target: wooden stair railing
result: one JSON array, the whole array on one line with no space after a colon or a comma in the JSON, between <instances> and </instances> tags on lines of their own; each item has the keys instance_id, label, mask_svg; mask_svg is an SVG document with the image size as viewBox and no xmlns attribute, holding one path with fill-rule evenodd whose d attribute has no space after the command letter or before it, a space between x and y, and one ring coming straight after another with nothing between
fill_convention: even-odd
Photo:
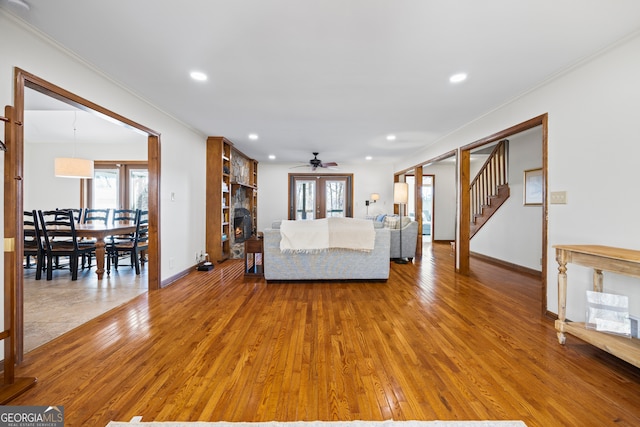
<instances>
[{"instance_id":1,"label":"wooden stair railing","mask_svg":"<svg viewBox=\"0 0 640 427\"><path fill-rule=\"evenodd\" d=\"M508 183L508 177L509 141L505 139L499 142L495 147L473 180L470 185L470 200L471 216L470 237L471 239L508 198L510 194Z\"/></svg>"}]
</instances>

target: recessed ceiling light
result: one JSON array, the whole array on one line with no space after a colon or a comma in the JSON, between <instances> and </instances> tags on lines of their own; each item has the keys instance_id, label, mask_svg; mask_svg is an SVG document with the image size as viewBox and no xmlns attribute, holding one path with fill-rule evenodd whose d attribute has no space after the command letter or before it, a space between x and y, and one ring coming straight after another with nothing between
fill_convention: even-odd
<instances>
[{"instance_id":1,"label":"recessed ceiling light","mask_svg":"<svg viewBox=\"0 0 640 427\"><path fill-rule=\"evenodd\" d=\"M193 71L190 73L190 77L193 79L197 81L206 81L207 79L207 75L202 72L197 71Z\"/></svg>"},{"instance_id":2,"label":"recessed ceiling light","mask_svg":"<svg viewBox=\"0 0 640 427\"><path fill-rule=\"evenodd\" d=\"M272 154L267 157L271 160L275 160L276 158L276 156Z\"/></svg>"},{"instance_id":3,"label":"recessed ceiling light","mask_svg":"<svg viewBox=\"0 0 640 427\"><path fill-rule=\"evenodd\" d=\"M396 140L396 135L390 134L386 136L386 138L388 141L392 141Z\"/></svg>"},{"instance_id":4,"label":"recessed ceiling light","mask_svg":"<svg viewBox=\"0 0 640 427\"><path fill-rule=\"evenodd\" d=\"M259 137L258 134L252 133L248 135L248 138L253 141L258 140Z\"/></svg>"},{"instance_id":5,"label":"recessed ceiling light","mask_svg":"<svg viewBox=\"0 0 640 427\"><path fill-rule=\"evenodd\" d=\"M365 159L368 160L372 160L372 156L366 156Z\"/></svg>"},{"instance_id":6,"label":"recessed ceiling light","mask_svg":"<svg viewBox=\"0 0 640 427\"><path fill-rule=\"evenodd\" d=\"M467 74L465 73L458 73L453 75L448 80L452 83L459 83L467 79Z\"/></svg>"}]
</instances>

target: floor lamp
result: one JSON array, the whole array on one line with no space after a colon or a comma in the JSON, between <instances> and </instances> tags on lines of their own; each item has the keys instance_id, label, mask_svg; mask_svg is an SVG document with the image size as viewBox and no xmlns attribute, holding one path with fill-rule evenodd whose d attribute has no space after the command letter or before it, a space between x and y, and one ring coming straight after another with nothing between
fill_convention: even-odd
<instances>
[{"instance_id":1,"label":"floor lamp","mask_svg":"<svg viewBox=\"0 0 640 427\"><path fill-rule=\"evenodd\" d=\"M394 185L394 204L398 204L399 206L400 221L399 222L399 235L400 253L400 257L394 260L394 262L400 264L405 264L409 262L402 255L402 215L404 207L408 202L408 184L405 182L395 182Z\"/></svg>"}]
</instances>

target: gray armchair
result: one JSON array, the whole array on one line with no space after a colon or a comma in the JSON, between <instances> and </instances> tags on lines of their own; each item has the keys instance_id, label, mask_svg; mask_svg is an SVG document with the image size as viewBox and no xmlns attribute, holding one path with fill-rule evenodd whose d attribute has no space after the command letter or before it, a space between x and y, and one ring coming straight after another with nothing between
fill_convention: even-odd
<instances>
[{"instance_id":1,"label":"gray armchair","mask_svg":"<svg viewBox=\"0 0 640 427\"><path fill-rule=\"evenodd\" d=\"M415 257L418 234L418 221L411 221L402 228L402 252L400 249L400 229L390 229L390 259L399 258L407 258L411 260Z\"/></svg>"}]
</instances>

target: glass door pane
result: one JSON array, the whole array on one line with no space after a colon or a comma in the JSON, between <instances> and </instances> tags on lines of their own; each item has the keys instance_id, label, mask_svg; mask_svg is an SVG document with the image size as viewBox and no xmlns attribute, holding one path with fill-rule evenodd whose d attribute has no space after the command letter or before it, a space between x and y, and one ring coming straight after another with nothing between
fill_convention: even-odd
<instances>
[{"instance_id":1,"label":"glass door pane","mask_svg":"<svg viewBox=\"0 0 640 427\"><path fill-rule=\"evenodd\" d=\"M433 194L433 176L427 176L423 176L422 197L422 219L423 223L422 234L425 235L430 235L432 226L432 216Z\"/></svg>"},{"instance_id":2,"label":"glass door pane","mask_svg":"<svg viewBox=\"0 0 640 427\"><path fill-rule=\"evenodd\" d=\"M296 180L295 210L296 220L315 219L316 193L316 184L315 180Z\"/></svg>"},{"instance_id":3,"label":"glass door pane","mask_svg":"<svg viewBox=\"0 0 640 427\"><path fill-rule=\"evenodd\" d=\"M148 169L130 169L129 174L129 205L131 209L135 209L148 210Z\"/></svg>"},{"instance_id":4,"label":"glass door pane","mask_svg":"<svg viewBox=\"0 0 640 427\"><path fill-rule=\"evenodd\" d=\"M325 206L326 212L325 217L345 217L346 196L345 185L345 180L325 180Z\"/></svg>"},{"instance_id":5,"label":"glass door pane","mask_svg":"<svg viewBox=\"0 0 640 427\"><path fill-rule=\"evenodd\" d=\"M120 206L119 193L119 174L118 169L96 169L94 172L93 187L92 195L93 193L92 207L99 209L113 208L117 208Z\"/></svg>"}]
</instances>

